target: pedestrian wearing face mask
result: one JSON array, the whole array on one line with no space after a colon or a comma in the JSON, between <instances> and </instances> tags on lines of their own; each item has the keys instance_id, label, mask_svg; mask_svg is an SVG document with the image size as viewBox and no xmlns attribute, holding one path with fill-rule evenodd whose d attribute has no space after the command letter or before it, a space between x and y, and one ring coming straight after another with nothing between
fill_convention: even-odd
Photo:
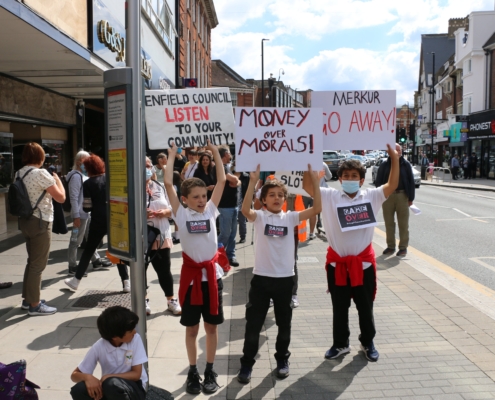
<instances>
[{"instance_id":1,"label":"pedestrian wearing face mask","mask_svg":"<svg viewBox=\"0 0 495 400\"><path fill-rule=\"evenodd\" d=\"M385 200L394 194L398 184L399 172L399 155L388 145L390 171L388 181L380 187L361 190L367 169L357 160L351 159L344 161L336 173L342 186L342 191L331 188L321 188L322 208L322 218L329 246L327 253L326 265L328 289L331 296L333 311L333 344L325 354L325 358L334 359L350 351L349 338L350 334L348 313L352 297L358 311L360 330L359 340L363 351L367 359L374 362L380 358L373 341L376 333L373 314L373 303L376 292L376 261L372 243L376 221L376 216ZM315 192L309 175L306 171L303 178L303 188L312 198Z\"/></svg>"},{"instance_id":2,"label":"pedestrian wearing face mask","mask_svg":"<svg viewBox=\"0 0 495 400\"><path fill-rule=\"evenodd\" d=\"M383 215L385 223L387 247L382 254L386 255L394 253L396 244L394 215L397 214L397 222L399 230L399 249L396 255L402 257L407 255L407 249L409 241L409 207L412 205L415 198L415 186L413 173L411 165L402 155L401 146L396 143L396 150L399 156L399 165L400 165L398 186L394 193L383 203ZM389 158L387 161L381 164L377 172L376 181L376 187L379 187L387 182L391 163Z\"/></svg>"}]
</instances>

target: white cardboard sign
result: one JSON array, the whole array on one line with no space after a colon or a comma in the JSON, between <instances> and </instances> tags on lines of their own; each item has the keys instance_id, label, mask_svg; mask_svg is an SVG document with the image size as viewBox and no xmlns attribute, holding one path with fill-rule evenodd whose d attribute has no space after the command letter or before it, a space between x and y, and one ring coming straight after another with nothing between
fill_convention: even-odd
<instances>
[{"instance_id":1,"label":"white cardboard sign","mask_svg":"<svg viewBox=\"0 0 495 400\"><path fill-rule=\"evenodd\" d=\"M236 171L254 171L259 163L262 171L293 170L307 170L308 163L316 170L321 169L322 155L322 113L320 108L258 108L235 107L236 129Z\"/></svg>"},{"instance_id":2,"label":"white cardboard sign","mask_svg":"<svg viewBox=\"0 0 495 400\"><path fill-rule=\"evenodd\" d=\"M234 143L234 121L229 88L204 89L185 90L180 89L158 90L149 90L145 92L145 116L148 139L150 149L169 149L173 140L178 147L185 148L199 146L206 146L208 138L213 145L229 145Z\"/></svg>"},{"instance_id":3,"label":"white cardboard sign","mask_svg":"<svg viewBox=\"0 0 495 400\"><path fill-rule=\"evenodd\" d=\"M303 182L303 177L304 171L280 171L275 173L275 178L280 181L284 183L288 190L288 194L300 195L310 197L308 193L302 188Z\"/></svg>"},{"instance_id":4,"label":"white cardboard sign","mask_svg":"<svg viewBox=\"0 0 495 400\"><path fill-rule=\"evenodd\" d=\"M323 149L344 150L365 150L386 149L386 144L395 145L396 132L396 90L362 91L312 91L312 107L323 109Z\"/></svg>"}]
</instances>

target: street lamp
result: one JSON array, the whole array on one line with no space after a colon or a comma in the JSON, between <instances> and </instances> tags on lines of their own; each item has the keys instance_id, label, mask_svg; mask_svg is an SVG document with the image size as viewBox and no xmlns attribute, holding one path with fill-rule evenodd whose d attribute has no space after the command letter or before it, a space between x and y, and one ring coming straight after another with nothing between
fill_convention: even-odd
<instances>
[{"instance_id":1,"label":"street lamp","mask_svg":"<svg viewBox=\"0 0 495 400\"><path fill-rule=\"evenodd\" d=\"M284 75L285 73L283 68L280 68L279 70L278 81L280 81L280 74Z\"/></svg>"},{"instance_id":2,"label":"street lamp","mask_svg":"<svg viewBox=\"0 0 495 400\"><path fill-rule=\"evenodd\" d=\"M270 78L268 79L269 89L270 102L269 106L272 107L273 107L273 89L275 81L275 79L273 76L273 74L270 74Z\"/></svg>"},{"instance_id":3,"label":"street lamp","mask_svg":"<svg viewBox=\"0 0 495 400\"><path fill-rule=\"evenodd\" d=\"M435 54L436 53L432 52L432 69L433 67L432 74L432 80L430 89L431 99L431 115L430 119L431 125L431 159L434 164L433 158L434 156L433 145L434 147L434 117L435 103L435 99L434 95L435 91L434 87L435 83Z\"/></svg>"},{"instance_id":4,"label":"street lamp","mask_svg":"<svg viewBox=\"0 0 495 400\"><path fill-rule=\"evenodd\" d=\"M261 68L262 94L261 99L262 97L262 107L264 107L264 41L268 41L271 39L267 39L263 38L261 42Z\"/></svg>"}]
</instances>

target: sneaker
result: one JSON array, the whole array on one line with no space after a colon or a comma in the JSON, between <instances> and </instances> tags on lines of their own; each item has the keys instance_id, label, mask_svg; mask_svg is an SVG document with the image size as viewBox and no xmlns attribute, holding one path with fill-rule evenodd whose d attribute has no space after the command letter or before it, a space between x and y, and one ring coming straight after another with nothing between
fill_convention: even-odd
<instances>
[{"instance_id":1,"label":"sneaker","mask_svg":"<svg viewBox=\"0 0 495 400\"><path fill-rule=\"evenodd\" d=\"M273 299L270 299L269 307L273 307L274 303L273 304Z\"/></svg>"},{"instance_id":2,"label":"sneaker","mask_svg":"<svg viewBox=\"0 0 495 400\"><path fill-rule=\"evenodd\" d=\"M246 243L246 239L245 238L241 238L238 243L241 244Z\"/></svg>"},{"instance_id":3,"label":"sneaker","mask_svg":"<svg viewBox=\"0 0 495 400\"><path fill-rule=\"evenodd\" d=\"M199 394L201 391L201 386L200 381L202 380L197 370L193 371L189 371L188 374L186 382L186 392L190 394Z\"/></svg>"},{"instance_id":4,"label":"sneaker","mask_svg":"<svg viewBox=\"0 0 495 400\"><path fill-rule=\"evenodd\" d=\"M386 255L391 254L395 252L395 249L387 248L383 251L383 253L381 254Z\"/></svg>"},{"instance_id":5,"label":"sneaker","mask_svg":"<svg viewBox=\"0 0 495 400\"><path fill-rule=\"evenodd\" d=\"M75 274L77 270L77 266L75 267L70 267L69 265L68 271L68 275L71 276L75 276ZM86 271L83 276L83 277L87 277L88 275Z\"/></svg>"},{"instance_id":6,"label":"sneaker","mask_svg":"<svg viewBox=\"0 0 495 400\"><path fill-rule=\"evenodd\" d=\"M80 280L74 277L70 278L68 278L64 280L64 283L70 288L75 291L77 290L80 283Z\"/></svg>"},{"instance_id":7,"label":"sneaker","mask_svg":"<svg viewBox=\"0 0 495 400\"><path fill-rule=\"evenodd\" d=\"M328 359L334 359L342 355L350 352L351 348L350 344L346 347L340 348L335 347L337 346L332 346L325 354L325 358Z\"/></svg>"},{"instance_id":8,"label":"sneaker","mask_svg":"<svg viewBox=\"0 0 495 400\"><path fill-rule=\"evenodd\" d=\"M205 370L204 376L205 376L203 385L203 392L207 394L211 394L216 392L220 386L217 384L216 379L219 375L212 369L209 370Z\"/></svg>"},{"instance_id":9,"label":"sneaker","mask_svg":"<svg viewBox=\"0 0 495 400\"><path fill-rule=\"evenodd\" d=\"M149 302L149 299L147 299L145 300L146 308L146 314L147 316L151 315L151 310Z\"/></svg>"},{"instance_id":10,"label":"sneaker","mask_svg":"<svg viewBox=\"0 0 495 400\"><path fill-rule=\"evenodd\" d=\"M300 303L299 303L297 295L293 295L292 297L291 304L291 308L294 308L292 309L299 307Z\"/></svg>"},{"instance_id":11,"label":"sneaker","mask_svg":"<svg viewBox=\"0 0 495 400\"><path fill-rule=\"evenodd\" d=\"M241 366L241 367L237 375L237 379L240 383L244 383L245 384L249 383L251 379L252 367L245 366Z\"/></svg>"},{"instance_id":12,"label":"sneaker","mask_svg":"<svg viewBox=\"0 0 495 400\"><path fill-rule=\"evenodd\" d=\"M40 301L40 303L37 307L33 307L29 306L28 314L32 316L40 316L51 315L57 312L57 308L48 306L46 303L41 303Z\"/></svg>"},{"instance_id":13,"label":"sneaker","mask_svg":"<svg viewBox=\"0 0 495 400\"><path fill-rule=\"evenodd\" d=\"M168 300L168 307L167 309L173 313L175 315L180 315L182 312L181 308L177 299L170 299L172 300Z\"/></svg>"},{"instance_id":14,"label":"sneaker","mask_svg":"<svg viewBox=\"0 0 495 400\"><path fill-rule=\"evenodd\" d=\"M129 293L131 289L130 284L130 279L129 281L128 279L123 281L123 292L125 293Z\"/></svg>"},{"instance_id":15,"label":"sneaker","mask_svg":"<svg viewBox=\"0 0 495 400\"><path fill-rule=\"evenodd\" d=\"M178 239L174 237L172 237L172 241L174 245L176 244L180 244L180 239Z\"/></svg>"},{"instance_id":16,"label":"sneaker","mask_svg":"<svg viewBox=\"0 0 495 400\"><path fill-rule=\"evenodd\" d=\"M283 379L289 376L289 361L287 360L277 360L277 365L276 369L277 377L281 379Z\"/></svg>"},{"instance_id":17,"label":"sneaker","mask_svg":"<svg viewBox=\"0 0 495 400\"><path fill-rule=\"evenodd\" d=\"M239 264L236 258L234 257L230 259L229 260L229 264L233 267L238 267L239 265Z\"/></svg>"},{"instance_id":18,"label":"sneaker","mask_svg":"<svg viewBox=\"0 0 495 400\"><path fill-rule=\"evenodd\" d=\"M399 249L399 250L396 254L397 257L403 257L407 255L407 249Z\"/></svg>"},{"instance_id":19,"label":"sneaker","mask_svg":"<svg viewBox=\"0 0 495 400\"><path fill-rule=\"evenodd\" d=\"M379 357L379 353L376 349L372 340L371 343L367 346L365 346L361 344L361 348L365 354L366 358L370 361L374 362L378 361Z\"/></svg>"},{"instance_id":20,"label":"sneaker","mask_svg":"<svg viewBox=\"0 0 495 400\"><path fill-rule=\"evenodd\" d=\"M113 265L108 259L104 258L99 258L94 262L92 263L93 267L94 270L98 270L98 269L110 267Z\"/></svg>"},{"instance_id":21,"label":"sneaker","mask_svg":"<svg viewBox=\"0 0 495 400\"><path fill-rule=\"evenodd\" d=\"M29 302L28 304L24 299L22 300L21 309L25 310L29 310L30 306ZM45 304L46 302L43 298L42 300L41 298L40 303Z\"/></svg>"},{"instance_id":22,"label":"sneaker","mask_svg":"<svg viewBox=\"0 0 495 400\"><path fill-rule=\"evenodd\" d=\"M316 238L316 235L314 233L310 233L309 236L309 240L312 240Z\"/></svg>"}]
</instances>

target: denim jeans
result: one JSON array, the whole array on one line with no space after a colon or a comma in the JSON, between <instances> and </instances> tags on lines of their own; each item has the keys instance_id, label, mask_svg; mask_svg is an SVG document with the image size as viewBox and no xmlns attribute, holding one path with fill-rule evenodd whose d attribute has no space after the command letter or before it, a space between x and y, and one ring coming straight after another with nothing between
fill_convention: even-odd
<instances>
[{"instance_id":1,"label":"denim jeans","mask_svg":"<svg viewBox=\"0 0 495 400\"><path fill-rule=\"evenodd\" d=\"M223 244L224 246L229 260L235 257L235 241L237 230L238 207L233 208L218 208L220 214L219 218L220 230L220 234L218 237L218 242Z\"/></svg>"}]
</instances>

